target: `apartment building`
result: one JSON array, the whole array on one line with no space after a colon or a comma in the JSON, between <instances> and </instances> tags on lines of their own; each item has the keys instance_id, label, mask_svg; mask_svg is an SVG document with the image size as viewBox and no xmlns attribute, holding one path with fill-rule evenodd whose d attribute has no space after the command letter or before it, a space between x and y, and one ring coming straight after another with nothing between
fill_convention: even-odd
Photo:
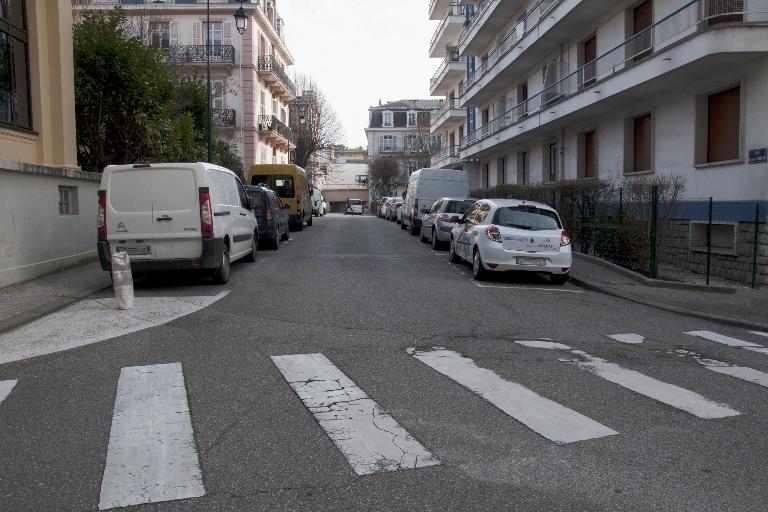
<instances>
[{"instance_id":1,"label":"apartment building","mask_svg":"<svg viewBox=\"0 0 768 512\"><path fill-rule=\"evenodd\" d=\"M466 58L466 75L459 89L459 106L467 109L466 130L460 154L471 177L471 188L483 188L504 183L528 183L564 180L675 174L685 177L687 197L715 196L719 201L768 200L768 101L768 0L613 0L482 0L463 7L467 20L458 37L458 58ZM439 44L429 50L440 51Z\"/></svg>"},{"instance_id":2,"label":"apartment building","mask_svg":"<svg viewBox=\"0 0 768 512\"><path fill-rule=\"evenodd\" d=\"M365 130L368 142L368 157L388 156L399 160L401 164L402 180L403 184L410 173L420 168L429 166L429 160L432 149L432 139L430 132L432 112L438 110L442 105L442 100L431 100L405 99L369 107L369 125Z\"/></svg>"},{"instance_id":3,"label":"apartment building","mask_svg":"<svg viewBox=\"0 0 768 512\"><path fill-rule=\"evenodd\" d=\"M455 3L450 0L432 0L429 6L429 19L439 21L430 42L429 57L442 59L430 81L430 95L443 98L443 102L439 109L432 112L430 131L434 139L434 148L432 152L431 166L439 168L462 168L462 160L460 156L460 148L463 143L468 109L462 107L459 100L460 88L469 71L467 67L468 59L458 53L459 37L464 27L468 23L473 7Z\"/></svg>"},{"instance_id":4,"label":"apartment building","mask_svg":"<svg viewBox=\"0 0 768 512\"><path fill-rule=\"evenodd\" d=\"M233 15L240 2L228 0L126 0L72 0L76 19L84 10L107 9L122 7L134 29L149 45L161 48L168 65L181 67L185 71L206 78L208 37L207 16L210 4L212 117L217 138L235 142L245 166L262 163L288 163L293 137L289 125L289 104L297 97L297 90L286 69L295 63L285 41L284 20L278 15L277 0L247 0L241 4L248 16L247 30L241 35L236 31Z\"/></svg>"}]
</instances>

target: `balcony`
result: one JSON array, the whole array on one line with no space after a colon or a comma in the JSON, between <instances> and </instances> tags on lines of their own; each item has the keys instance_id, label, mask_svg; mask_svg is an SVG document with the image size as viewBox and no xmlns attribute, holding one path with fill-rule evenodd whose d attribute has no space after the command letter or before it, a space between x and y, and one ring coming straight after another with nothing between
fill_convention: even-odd
<instances>
[{"instance_id":1,"label":"balcony","mask_svg":"<svg viewBox=\"0 0 768 512\"><path fill-rule=\"evenodd\" d=\"M458 4L450 4L444 12L442 19L430 42L429 56L432 58L446 57L449 52L448 47L454 45L466 19L466 6Z\"/></svg>"},{"instance_id":2,"label":"balcony","mask_svg":"<svg viewBox=\"0 0 768 512\"><path fill-rule=\"evenodd\" d=\"M173 64L207 64L207 45L175 45L167 48L161 48L164 61ZM210 45L210 63L216 64L235 65L235 48L231 45L214 45Z\"/></svg>"},{"instance_id":3,"label":"balcony","mask_svg":"<svg viewBox=\"0 0 768 512\"><path fill-rule=\"evenodd\" d=\"M431 123L430 132L435 133L441 131L454 129L466 121L466 109L461 108L457 99L448 98L443 104L440 109L432 112L431 117Z\"/></svg>"},{"instance_id":4,"label":"balcony","mask_svg":"<svg viewBox=\"0 0 768 512\"><path fill-rule=\"evenodd\" d=\"M636 35L558 80L546 85L541 92L514 106L468 134L461 150L464 158L490 153L501 146L522 141L602 113L624 108L628 102L652 96L679 83L693 83L706 79L723 67L735 66L768 52L768 0L731 1L693 0Z\"/></svg>"},{"instance_id":5,"label":"balcony","mask_svg":"<svg viewBox=\"0 0 768 512\"><path fill-rule=\"evenodd\" d=\"M258 74L266 83L271 92L279 97L284 101L289 101L294 99L297 95L296 86L286 73L283 67L277 61L273 55L268 56L260 56L258 59Z\"/></svg>"},{"instance_id":6,"label":"balcony","mask_svg":"<svg viewBox=\"0 0 768 512\"><path fill-rule=\"evenodd\" d=\"M433 96L440 96L447 95L466 74L466 66L464 58L459 56L457 51L451 51L445 58L432 78L430 82L430 94Z\"/></svg>"},{"instance_id":7,"label":"balcony","mask_svg":"<svg viewBox=\"0 0 768 512\"><path fill-rule=\"evenodd\" d=\"M269 144L282 150L287 151L295 147L294 140L295 140L293 132L290 128L283 123L275 115L259 115L258 120L258 130L260 134L265 140Z\"/></svg>"},{"instance_id":8,"label":"balcony","mask_svg":"<svg viewBox=\"0 0 768 512\"><path fill-rule=\"evenodd\" d=\"M528 0L480 0L476 6L468 24L459 35L459 49L461 55L480 55L483 50L492 44L497 35L520 11L525 5Z\"/></svg>"},{"instance_id":9,"label":"balcony","mask_svg":"<svg viewBox=\"0 0 768 512\"><path fill-rule=\"evenodd\" d=\"M452 0L431 0L428 10L429 18L431 20L441 20L443 14Z\"/></svg>"},{"instance_id":10,"label":"balcony","mask_svg":"<svg viewBox=\"0 0 768 512\"><path fill-rule=\"evenodd\" d=\"M234 109L222 108L212 108L211 113L214 126L221 128L234 128L236 125L236 112Z\"/></svg>"},{"instance_id":11,"label":"balcony","mask_svg":"<svg viewBox=\"0 0 768 512\"><path fill-rule=\"evenodd\" d=\"M459 151L461 146L455 145L451 145L437 150L432 156L430 166L436 168L451 168L462 162Z\"/></svg>"}]
</instances>

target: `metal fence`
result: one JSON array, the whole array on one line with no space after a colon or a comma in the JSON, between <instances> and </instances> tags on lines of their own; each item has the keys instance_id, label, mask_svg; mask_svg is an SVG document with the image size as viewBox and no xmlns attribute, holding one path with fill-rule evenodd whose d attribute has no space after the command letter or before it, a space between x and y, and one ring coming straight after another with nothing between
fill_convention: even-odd
<instances>
[{"instance_id":1,"label":"metal fence","mask_svg":"<svg viewBox=\"0 0 768 512\"><path fill-rule=\"evenodd\" d=\"M579 187L537 186L526 187L504 186L492 190L474 191L472 197L505 197L535 201L550 205L557 210L572 238L574 250L604 259L652 278L709 285L768 285L768 202L719 201L715 198L680 199L678 192L662 185L620 187L605 183Z\"/></svg>"}]
</instances>

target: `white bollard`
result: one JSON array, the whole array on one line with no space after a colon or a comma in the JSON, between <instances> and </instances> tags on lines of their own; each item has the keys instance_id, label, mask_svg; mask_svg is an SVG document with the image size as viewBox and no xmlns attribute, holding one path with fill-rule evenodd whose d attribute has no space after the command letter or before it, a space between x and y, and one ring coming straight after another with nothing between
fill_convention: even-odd
<instances>
[{"instance_id":1,"label":"white bollard","mask_svg":"<svg viewBox=\"0 0 768 512\"><path fill-rule=\"evenodd\" d=\"M134 308L134 290L129 255L124 252L115 252L112 256L111 260L112 264L112 272L111 270L114 291L118 305L118 309L125 310Z\"/></svg>"}]
</instances>

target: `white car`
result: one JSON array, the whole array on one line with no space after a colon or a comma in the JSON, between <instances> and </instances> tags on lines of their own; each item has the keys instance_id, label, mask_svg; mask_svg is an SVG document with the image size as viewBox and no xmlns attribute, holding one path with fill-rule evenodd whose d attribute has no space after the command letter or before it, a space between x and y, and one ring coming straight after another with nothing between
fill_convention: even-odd
<instances>
[{"instance_id":1,"label":"white car","mask_svg":"<svg viewBox=\"0 0 768 512\"><path fill-rule=\"evenodd\" d=\"M322 214L323 216L329 213L329 206L327 202L323 197L322 200Z\"/></svg>"},{"instance_id":2,"label":"white car","mask_svg":"<svg viewBox=\"0 0 768 512\"><path fill-rule=\"evenodd\" d=\"M441 248L450 241L451 232L456 223L464 214L476 201L476 199L470 199L451 197L445 197L436 201L428 211L422 214L422 220L420 230L420 240L425 243L431 243L434 250L442 249Z\"/></svg>"},{"instance_id":3,"label":"white car","mask_svg":"<svg viewBox=\"0 0 768 512\"><path fill-rule=\"evenodd\" d=\"M238 177L231 170L208 163L154 163L156 164L111 165L104 169L98 194L97 247L102 270L111 270L111 255L115 252L126 252L130 257L133 272L164 271L186 269L206 269L216 282L222 284L228 281L231 262L241 258L253 261L257 252L258 240L258 224L251 207L251 201Z\"/></svg>"},{"instance_id":4,"label":"white car","mask_svg":"<svg viewBox=\"0 0 768 512\"><path fill-rule=\"evenodd\" d=\"M460 221L452 230L449 249L451 262L467 261L472 263L474 277L478 280L485 279L490 273L510 270L548 273L553 284L565 284L572 264L571 242L569 233L564 230L559 216L555 210L543 204L518 200L496 199L479 200L468 210Z\"/></svg>"},{"instance_id":5,"label":"white car","mask_svg":"<svg viewBox=\"0 0 768 512\"><path fill-rule=\"evenodd\" d=\"M348 199L348 205L345 211L345 216L346 214L357 215L363 215L363 207L362 200L358 199Z\"/></svg>"}]
</instances>

